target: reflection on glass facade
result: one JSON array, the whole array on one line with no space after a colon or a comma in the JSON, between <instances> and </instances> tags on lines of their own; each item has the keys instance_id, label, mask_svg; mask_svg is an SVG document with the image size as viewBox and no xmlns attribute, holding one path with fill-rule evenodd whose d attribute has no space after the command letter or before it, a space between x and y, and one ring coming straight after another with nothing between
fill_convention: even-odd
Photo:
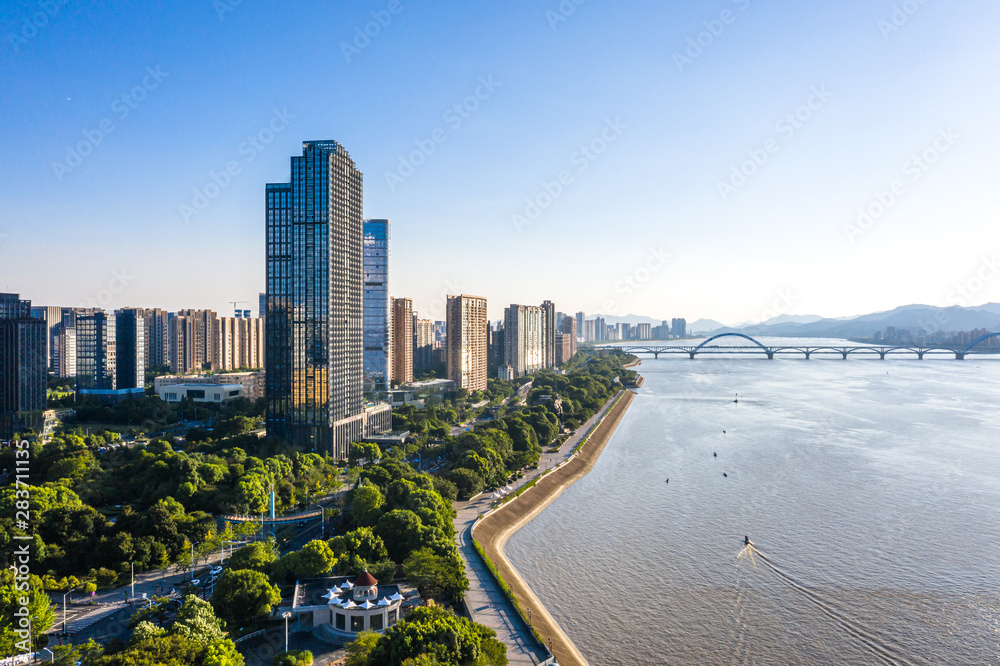
<instances>
[{"instance_id":1,"label":"reflection on glass facade","mask_svg":"<svg viewBox=\"0 0 1000 666\"><path fill-rule=\"evenodd\" d=\"M363 413L362 175L344 148L335 141L303 142L303 155L291 157L291 182L266 185L266 236L267 272L265 352L268 433L310 450L326 450L346 459L346 444L336 437L334 422Z\"/></svg>"},{"instance_id":2,"label":"reflection on glass facade","mask_svg":"<svg viewBox=\"0 0 1000 666\"><path fill-rule=\"evenodd\" d=\"M100 309L81 309L76 311L76 389L116 390L116 318Z\"/></svg>"},{"instance_id":3,"label":"reflection on glass facade","mask_svg":"<svg viewBox=\"0 0 1000 666\"><path fill-rule=\"evenodd\" d=\"M371 401L380 401L385 398L389 374L390 353L388 264L389 260L390 220L370 219L364 221L364 352L365 394Z\"/></svg>"},{"instance_id":4,"label":"reflection on glass facade","mask_svg":"<svg viewBox=\"0 0 1000 666\"><path fill-rule=\"evenodd\" d=\"M27 300L21 300L18 294L2 293L0 297L0 438L9 439L17 432L29 428L39 429L40 412L46 408L46 343L48 331L45 321L31 316L31 303Z\"/></svg>"}]
</instances>

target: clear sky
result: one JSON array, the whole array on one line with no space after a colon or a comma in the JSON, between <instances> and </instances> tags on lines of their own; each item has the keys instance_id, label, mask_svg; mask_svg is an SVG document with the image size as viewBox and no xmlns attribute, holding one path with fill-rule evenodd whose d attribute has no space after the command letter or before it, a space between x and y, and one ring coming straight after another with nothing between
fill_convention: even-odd
<instances>
[{"instance_id":1,"label":"clear sky","mask_svg":"<svg viewBox=\"0 0 1000 666\"><path fill-rule=\"evenodd\" d=\"M264 283L264 184L289 180L289 156L300 153L303 139L336 139L346 147L365 176L365 216L392 219L392 294L412 297L421 316L442 317L442 294L460 291L488 297L494 319L506 304L553 300L559 310L747 321L782 313L844 316L914 303L953 304L957 286L966 287L965 306L1000 300L1000 280L992 263L998 248L1000 4L990 0L674 1L557 0L460 3L396 0L342 2L254 0L115 2L4 0L0 17L0 289L19 292L37 304L211 308L229 315L234 300L253 310Z\"/></svg>"}]
</instances>

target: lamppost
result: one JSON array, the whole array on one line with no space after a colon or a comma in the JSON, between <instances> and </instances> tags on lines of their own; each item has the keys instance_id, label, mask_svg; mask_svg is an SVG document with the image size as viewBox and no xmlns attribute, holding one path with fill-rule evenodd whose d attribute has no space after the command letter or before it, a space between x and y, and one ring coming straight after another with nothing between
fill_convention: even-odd
<instances>
[{"instance_id":1,"label":"lamppost","mask_svg":"<svg viewBox=\"0 0 1000 666\"><path fill-rule=\"evenodd\" d=\"M321 539L325 537L325 509L321 504L317 503L312 504L320 509L321 525Z\"/></svg>"},{"instance_id":2,"label":"lamppost","mask_svg":"<svg viewBox=\"0 0 1000 666\"><path fill-rule=\"evenodd\" d=\"M73 590L77 586L72 586L68 591L63 594L63 634L66 635L67 631L67 596L70 595Z\"/></svg>"},{"instance_id":3,"label":"lamppost","mask_svg":"<svg viewBox=\"0 0 1000 666\"><path fill-rule=\"evenodd\" d=\"M130 599L135 599L134 585L135 581L134 574L134 561L130 563L131 574L130 593Z\"/></svg>"},{"instance_id":4,"label":"lamppost","mask_svg":"<svg viewBox=\"0 0 1000 666\"><path fill-rule=\"evenodd\" d=\"M282 615L285 621L285 652L287 653L289 649L288 628L288 623L290 616L291 618L291 613L286 611Z\"/></svg>"}]
</instances>

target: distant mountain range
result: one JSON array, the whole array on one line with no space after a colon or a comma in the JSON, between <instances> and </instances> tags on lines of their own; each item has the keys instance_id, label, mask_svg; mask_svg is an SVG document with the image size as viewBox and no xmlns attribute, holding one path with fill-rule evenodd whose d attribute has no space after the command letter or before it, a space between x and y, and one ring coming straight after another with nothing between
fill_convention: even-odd
<instances>
[{"instance_id":1,"label":"distant mountain range","mask_svg":"<svg viewBox=\"0 0 1000 666\"><path fill-rule=\"evenodd\" d=\"M888 327L894 327L898 330L908 330L914 335L924 335L940 331L970 331L976 329L1000 331L1000 303L991 303L976 307L913 305L904 306L885 312L873 313L850 318L823 318L815 316L779 316L758 324L729 327L721 325L715 327L699 326L700 322L718 323L710 320L699 320L688 326L689 330L711 334L734 332L760 336L803 337L869 338Z\"/></svg>"},{"instance_id":2,"label":"distant mountain range","mask_svg":"<svg viewBox=\"0 0 1000 666\"><path fill-rule=\"evenodd\" d=\"M816 315L781 315L758 324L745 322L731 327L712 319L699 319L687 324L688 333L709 335L727 332L736 332L755 336L800 337L869 338L888 327L894 327L898 330L908 330L914 335L924 335L938 331L970 331L976 329L1000 331L1000 303L990 303L975 307L915 305L902 306L889 311L850 317L827 318ZM657 326L663 320L639 315L616 316L596 314L586 318L603 317L609 325L624 322L631 324L648 323Z\"/></svg>"}]
</instances>

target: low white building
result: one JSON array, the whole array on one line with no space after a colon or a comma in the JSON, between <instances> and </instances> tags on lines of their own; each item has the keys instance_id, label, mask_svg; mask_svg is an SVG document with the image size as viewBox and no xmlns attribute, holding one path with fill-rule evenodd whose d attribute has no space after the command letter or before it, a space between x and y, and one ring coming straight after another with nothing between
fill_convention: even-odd
<instances>
[{"instance_id":1,"label":"low white building","mask_svg":"<svg viewBox=\"0 0 1000 666\"><path fill-rule=\"evenodd\" d=\"M178 403L186 398L194 402L222 404L238 398L243 397L243 387L239 384L218 384L191 382L160 386L156 390L158 396L167 403Z\"/></svg>"},{"instance_id":2,"label":"low white building","mask_svg":"<svg viewBox=\"0 0 1000 666\"><path fill-rule=\"evenodd\" d=\"M273 616L280 617L288 611L294 618L294 631L311 631L320 639L337 644L350 642L362 631L382 632L399 622L404 599L399 587L395 585L378 585L378 581L367 571L356 577L338 577L297 582L291 608L280 606L273 611Z\"/></svg>"}]
</instances>

